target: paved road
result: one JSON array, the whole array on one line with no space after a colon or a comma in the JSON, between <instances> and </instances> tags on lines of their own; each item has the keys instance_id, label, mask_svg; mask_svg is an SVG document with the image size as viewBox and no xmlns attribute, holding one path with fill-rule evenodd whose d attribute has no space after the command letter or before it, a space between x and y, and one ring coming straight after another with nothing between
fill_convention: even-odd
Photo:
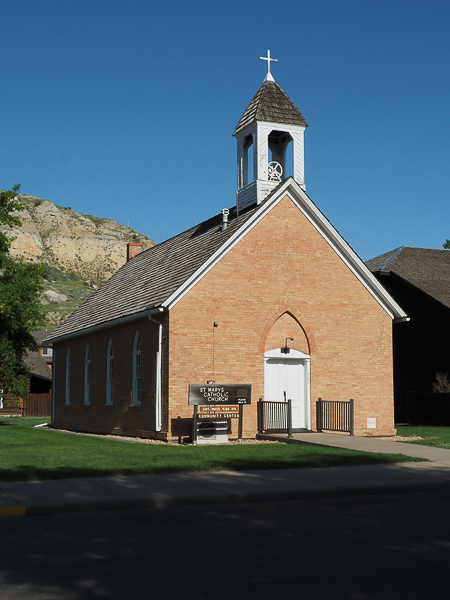
<instances>
[{"instance_id":1,"label":"paved road","mask_svg":"<svg viewBox=\"0 0 450 600\"><path fill-rule=\"evenodd\" d=\"M450 565L450 490L408 494L310 499L249 504L190 506L155 509L62 514L29 518L14 517L0 520L0 599L5 600L59 600L138 599L162 598L166 600L268 600L290 598L306 600L411 600L427 598L448 600L450 593L449 569Z\"/></svg>"}]
</instances>

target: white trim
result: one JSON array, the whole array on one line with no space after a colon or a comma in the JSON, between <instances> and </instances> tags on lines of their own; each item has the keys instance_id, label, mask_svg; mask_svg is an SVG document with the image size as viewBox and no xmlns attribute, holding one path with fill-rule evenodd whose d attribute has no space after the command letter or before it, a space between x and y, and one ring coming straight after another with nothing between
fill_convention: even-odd
<instances>
[{"instance_id":1,"label":"white trim","mask_svg":"<svg viewBox=\"0 0 450 600\"><path fill-rule=\"evenodd\" d=\"M296 359L309 360L311 359L310 355L304 353L300 351L290 348L290 352L288 354L282 353L281 348L278 348L265 352L264 357L267 358L281 358L289 360L290 359Z\"/></svg>"},{"instance_id":2,"label":"white trim","mask_svg":"<svg viewBox=\"0 0 450 600\"><path fill-rule=\"evenodd\" d=\"M161 358L162 348L162 339L163 327L161 322L157 321L148 314L148 319L154 323L158 324L158 349L156 355L156 373L155 406L155 423L156 431L160 431L162 427L161 413L162 395L162 362Z\"/></svg>"},{"instance_id":3,"label":"white trim","mask_svg":"<svg viewBox=\"0 0 450 600\"><path fill-rule=\"evenodd\" d=\"M52 349L54 350L52 354L52 409L51 422L52 424L55 420L55 416L56 396L56 349Z\"/></svg>"},{"instance_id":4,"label":"white trim","mask_svg":"<svg viewBox=\"0 0 450 600\"><path fill-rule=\"evenodd\" d=\"M295 360L303 362L305 369L304 391L305 407L305 427L307 430L311 430L311 392L310 388L311 374L311 356L302 352L291 348L289 353L285 354L281 352L281 347L265 352L264 357L264 372L266 375L266 364L269 359Z\"/></svg>"},{"instance_id":5,"label":"white trim","mask_svg":"<svg viewBox=\"0 0 450 600\"><path fill-rule=\"evenodd\" d=\"M241 129L237 134L232 135L238 140L243 137L245 137L255 128L255 131L258 124L262 127L267 127L271 130L285 131L289 133L293 131L297 133L301 133L305 131L306 127L303 125L298 125L283 123L279 123L267 121L259 121L254 119L246 125L245 128Z\"/></svg>"},{"instance_id":6,"label":"white trim","mask_svg":"<svg viewBox=\"0 0 450 600\"><path fill-rule=\"evenodd\" d=\"M228 252L272 210L287 194L302 213L327 242L346 265L385 311L391 319L407 317L407 315L376 279L362 261L334 228L310 199L304 190L290 177L272 197L229 238L203 265L163 303L162 307L169 310L175 306Z\"/></svg>"}]
</instances>

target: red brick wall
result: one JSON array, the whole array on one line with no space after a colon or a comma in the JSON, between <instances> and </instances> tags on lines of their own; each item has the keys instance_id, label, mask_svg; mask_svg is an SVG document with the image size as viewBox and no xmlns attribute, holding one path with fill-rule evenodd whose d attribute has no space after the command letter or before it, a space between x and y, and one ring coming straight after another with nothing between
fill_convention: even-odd
<instances>
[{"instance_id":1,"label":"red brick wall","mask_svg":"<svg viewBox=\"0 0 450 600\"><path fill-rule=\"evenodd\" d=\"M249 383L253 384L252 405L244 408L244 434L252 437L256 430L256 400L264 395L264 351L284 344L285 337L295 337L293 347L311 355L311 415L313 429L315 425L315 403L318 397L331 400L355 399L355 430L357 435L385 435L394 433L393 407L392 322L386 313L290 200L286 197L186 295L170 312L169 407L168 424L192 416L192 408L187 405L188 384L214 380L218 383ZM366 430L367 417L377 417L377 428ZM214 367L213 362L213 335L214 339ZM212 327L215 320L219 327Z\"/></svg>"},{"instance_id":2,"label":"red brick wall","mask_svg":"<svg viewBox=\"0 0 450 600\"><path fill-rule=\"evenodd\" d=\"M155 403L156 357L158 342L158 326L145 318L134 322L121 325L86 336L82 336L54 345L56 357L55 404L55 427L81 431L149 437L155 430ZM142 349L141 386L141 406L132 406L132 355L135 331L139 331ZM106 405L106 362L107 348L110 336L113 342L114 364L113 406ZM84 406L84 373L86 342L90 344L91 368L90 405ZM71 364L71 406L65 406L65 368L67 348L70 348Z\"/></svg>"}]
</instances>

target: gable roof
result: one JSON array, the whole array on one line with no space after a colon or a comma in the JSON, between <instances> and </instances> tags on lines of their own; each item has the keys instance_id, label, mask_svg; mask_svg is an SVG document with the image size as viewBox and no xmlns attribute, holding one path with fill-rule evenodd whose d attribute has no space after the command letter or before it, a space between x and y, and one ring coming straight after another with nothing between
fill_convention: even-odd
<instances>
[{"instance_id":1,"label":"gable roof","mask_svg":"<svg viewBox=\"0 0 450 600\"><path fill-rule=\"evenodd\" d=\"M450 251L442 249L433 249L402 246L368 261L365 263L372 272L394 273L410 283L444 305L450 308Z\"/></svg>"},{"instance_id":2,"label":"gable roof","mask_svg":"<svg viewBox=\"0 0 450 600\"><path fill-rule=\"evenodd\" d=\"M222 214L217 215L176 236L137 255L124 265L59 326L46 338L53 341L81 334L90 330L113 325L126 320L136 319L152 312L171 308L236 244L287 194L310 222L321 234L379 303L392 318L403 318L407 316L370 272L361 260L292 178L288 178L279 184L260 205L252 207L238 215L235 207L230 210L228 227L221 232Z\"/></svg>"},{"instance_id":3,"label":"gable roof","mask_svg":"<svg viewBox=\"0 0 450 600\"><path fill-rule=\"evenodd\" d=\"M40 330L36 330L32 332L38 346L42 346L43 345L43 341L47 338L50 332L50 331L46 329L42 329Z\"/></svg>"},{"instance_id":4,"label":"gable roof","mask_svg":"<svg viewBox=\"0 0 450 600\"><path fill-rule=\"evenodd\" d=\"M88 298L60 325L47 338L55 339L107 323L144 313L162 305L183 283L193 275L218 248L224 244L257 209L257 207L238 215L235 207L230 209L227 228L221 232L222 214L217 215L157 245L142 252L123 265L119 270Z\"/></svg>"},{"instance_id":5,"label":"gable roof","mask_svg":"<svg viewBox=\"0 0 450 600\"><path fill-rule=\"evenodd\" d=\"M258 90L240 119L233 134L234 136L254 120L278 123L282 123L307 127L307 123L299 111L280 86L273 81L264 81Z\"/></svg>"},{"instance_id":6,"label":"gable roof","mask_svg":"<svg viewBox=\"0 0 450 600\"><path fill-rule=\"evenodd\" d=\"M24 362L29 372L29 376L34 376L43 379L52 381L52 373L48 365L43 357L39 355L39 352L31 352L24 358Z\"/></svg>"}]
</instances>

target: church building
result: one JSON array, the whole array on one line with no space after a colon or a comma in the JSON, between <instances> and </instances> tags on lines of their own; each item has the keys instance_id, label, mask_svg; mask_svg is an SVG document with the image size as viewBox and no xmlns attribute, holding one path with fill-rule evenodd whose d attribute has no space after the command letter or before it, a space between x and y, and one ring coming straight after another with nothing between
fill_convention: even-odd
<instances>
[{"instance_id":1,"label":"church building","mask_svg":"<svg viewBox=\"0 0 450 600\"><path fill-rule=\"evenodd\" d=\"M266 78L238 122L233 134L237 143L237 205L133 257L48 337L54 349L54 389L53 426L70 430L136 436L166 440L187 440L192 434L193 406L188 404L189 384L252 384L252 402L244 409L243 438L257 435L257 399L281 401L291 397L293 430L316 430L316 400L354 400L355 435L394 435L392 322L407 319L404 312L306 194L304 174L304 134L307 123L297 108L274 80L269 68L272 60L268 52ZM230 437L237 437L237 419L229 419ZM287 165L293 173L286 178Z\"/></svg>"}]
</instances>

